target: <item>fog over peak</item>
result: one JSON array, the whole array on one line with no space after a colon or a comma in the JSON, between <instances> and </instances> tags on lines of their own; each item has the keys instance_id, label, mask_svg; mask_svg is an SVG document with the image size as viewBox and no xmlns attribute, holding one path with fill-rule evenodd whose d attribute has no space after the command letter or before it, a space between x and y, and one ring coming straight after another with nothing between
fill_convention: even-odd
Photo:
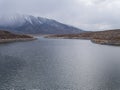
<instances>
[{"instance_id":1,"label":"fog over peak","mask_svg":"<svg viewBox=\"0 0 120 90\"><path fill-rule=\"evenodd\" d=\"M1 13L0 16L12 16L16 15L16 13L24 15L30 15L44 17L54 19L64 23L79 27L80 28L87 30L102 30L107 29L120 28L120 17L119 19L120 13L119 11L120 7L120 0L0 0L0 9Z\"/></svg>"}]
</instances>

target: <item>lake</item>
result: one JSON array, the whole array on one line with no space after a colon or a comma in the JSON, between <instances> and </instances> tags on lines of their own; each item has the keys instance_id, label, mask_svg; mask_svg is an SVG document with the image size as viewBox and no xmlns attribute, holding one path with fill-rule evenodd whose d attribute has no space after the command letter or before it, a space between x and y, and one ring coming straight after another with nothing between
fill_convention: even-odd
<instances>
[{"instance_id":1,"label":"lake","mask_svg":"<svg viewBox=\"0 0 120 90\"><path fill-rule=\"evenodd\" d=\"M0 44L0 90L120 90L120 47L110 46L95 44L94 44L87 40L67 39L47 39L39 37L38 40L25 42L16 42L12 43Z\"/></svg>"}]
</instances>

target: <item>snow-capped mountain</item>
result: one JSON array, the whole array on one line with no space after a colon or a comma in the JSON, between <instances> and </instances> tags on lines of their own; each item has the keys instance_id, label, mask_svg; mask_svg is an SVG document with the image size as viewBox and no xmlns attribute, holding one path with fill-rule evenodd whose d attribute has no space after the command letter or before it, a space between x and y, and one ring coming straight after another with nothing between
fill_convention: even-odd
<instances>
[{"instance_id":1,"label":"snow-capped mountain","mask_svg":"<svg viewBox=\"0 0 120 90\"><path fill-rule=\"evenodd\" d=\"M36 17L28 15L14 15L16 16L11 16L7 17L9 16L0 17L0 29L5 29L12 32L20 33L35 34L64 34L77 33L84 32L80 29L76 28L75 27L64 24L61 23L54 20L40 17Z\"/></svg>"}]
</instances>

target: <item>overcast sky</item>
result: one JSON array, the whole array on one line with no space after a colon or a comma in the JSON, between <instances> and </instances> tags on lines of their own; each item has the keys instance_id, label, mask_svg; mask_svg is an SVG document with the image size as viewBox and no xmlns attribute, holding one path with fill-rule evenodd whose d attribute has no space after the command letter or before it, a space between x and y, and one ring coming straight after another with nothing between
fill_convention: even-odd
<instances>
[{"instance_id":1,"label":"overcast sky","mask_svg":"<svg viewBox=\"0 0 120 90\"><path fill-rule=\"evenodd\" d=\"M102 30L107 29L120 28L120 0L0 0L0 13L1 15L10 14L16 14L16 13L20 14L24 14L38 16L45 17L57 20L64 23L79 27L80 28L88 30Z\"/></svg>"}]
</instances>

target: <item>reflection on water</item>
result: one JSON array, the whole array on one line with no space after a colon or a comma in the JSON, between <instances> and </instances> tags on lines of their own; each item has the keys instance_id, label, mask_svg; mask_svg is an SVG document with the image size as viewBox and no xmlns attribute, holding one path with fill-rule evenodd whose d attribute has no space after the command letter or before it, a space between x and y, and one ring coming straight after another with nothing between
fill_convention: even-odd
<instances>
[{"instance_id":1,"label":"reflection on water","mask_svg":"<svg viewBox=\"0 0 120 90\"><path fill-rule=\"evenodd\" d=\"M70 40L48 39L40 38L39 40L27 42L21 42L6 44L1 44L0 47L0 90L120 90L120 57L119 52L120 54L120 48L118 47L107 46L101 45L93 44L88 41L80 40Z\"/></svg>"}]
</instances>

